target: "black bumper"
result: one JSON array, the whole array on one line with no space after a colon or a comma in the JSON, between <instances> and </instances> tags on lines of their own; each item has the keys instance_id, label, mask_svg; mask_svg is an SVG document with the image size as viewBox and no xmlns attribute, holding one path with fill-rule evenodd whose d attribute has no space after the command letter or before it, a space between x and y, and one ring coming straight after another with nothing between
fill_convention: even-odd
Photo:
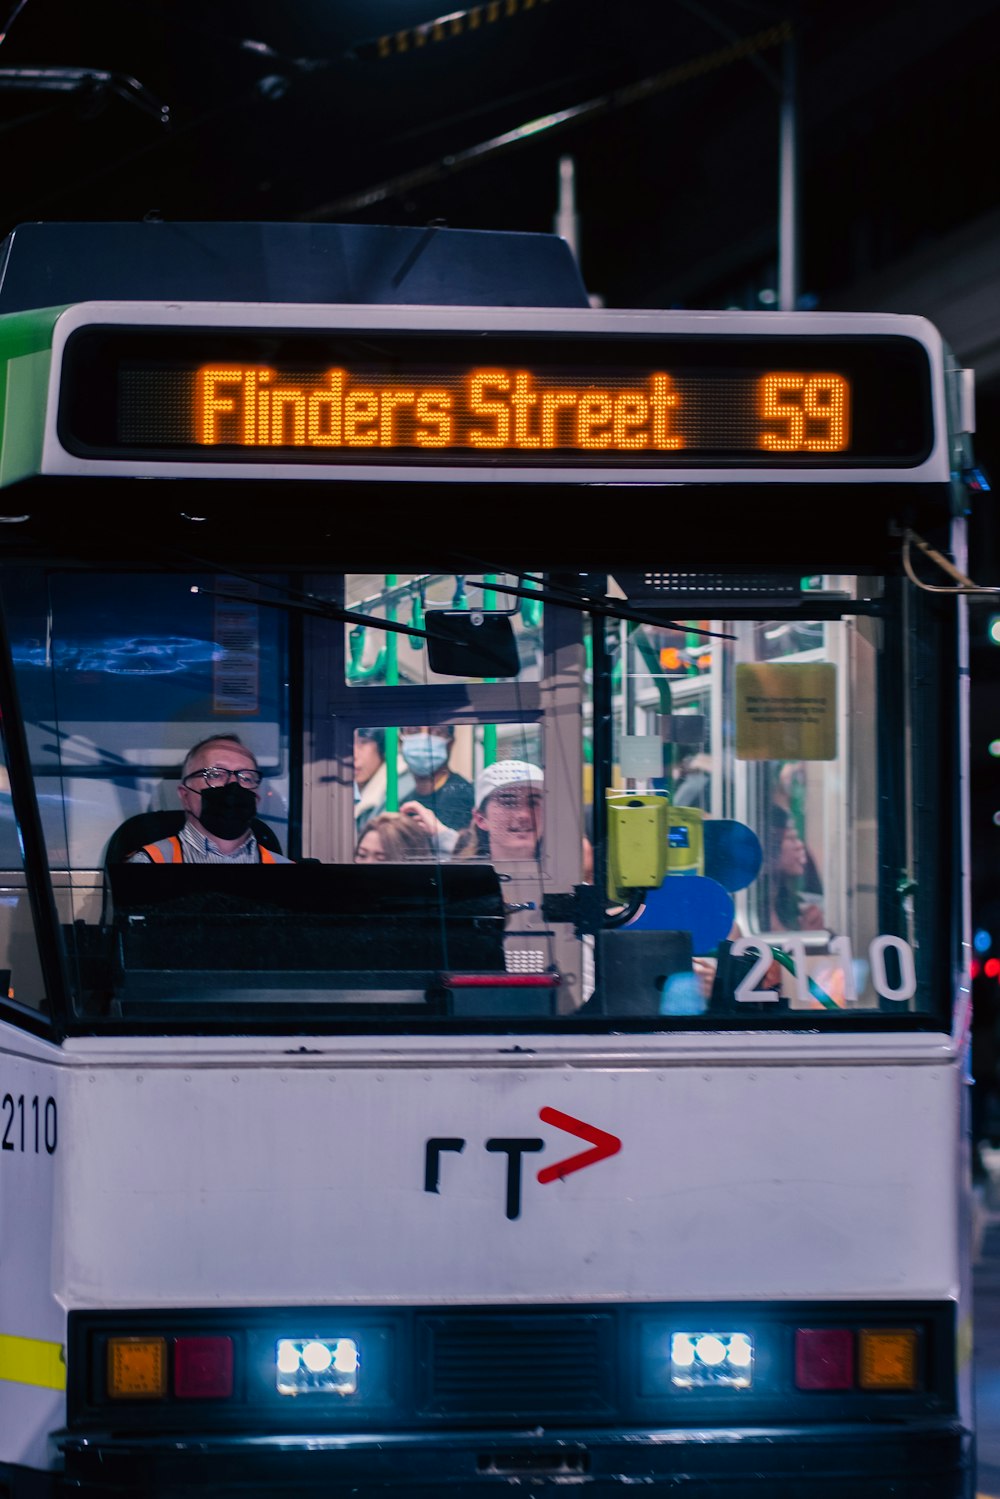
<instances>
[{"instance_id":1,"label":"black bumper","mask_svg":"<svg viewBox=\"0 0 1000 1499\"><path fill-rule=\"evenodd\" d=\"M697 1499L888 1499L972 1499L975 1479L971 1437L955 1423L913 1426L902 1423L887 1429L856 1426L812 1428L760 1427L720 1429L488 1431L347 1436L116 1438L109 1434L63 1435L59 1443L66 1465L56 1493L122 1499L172 1499L207 1494L253 1499L322 1494L329 1499L397 1496L408 1499L481 1499L499 1490L565 1491L567 1484L594 1499L623 1499L623 1491L639 1485Z\"/></svg>"}]
</instances>

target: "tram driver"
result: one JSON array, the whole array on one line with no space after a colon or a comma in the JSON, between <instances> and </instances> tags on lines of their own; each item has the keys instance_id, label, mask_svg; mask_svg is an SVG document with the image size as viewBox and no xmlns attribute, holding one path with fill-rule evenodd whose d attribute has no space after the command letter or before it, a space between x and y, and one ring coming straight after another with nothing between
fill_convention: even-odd
<instances>
[{"instance_id":1,"label":"tram driver","mask_svg":"<svg viewBox=\"0 0 1000 1499\"><path fill-rule=\"evenodd\" d=\"M144 846L129 856L129 862L224 864L286 864L293 861L262 845L253 826L260 798L261 774L254 754L236 735L223 734L204 739L192 747L184 759L178 795L187 817L179 832Z\"/></svg>"}]
</instances>

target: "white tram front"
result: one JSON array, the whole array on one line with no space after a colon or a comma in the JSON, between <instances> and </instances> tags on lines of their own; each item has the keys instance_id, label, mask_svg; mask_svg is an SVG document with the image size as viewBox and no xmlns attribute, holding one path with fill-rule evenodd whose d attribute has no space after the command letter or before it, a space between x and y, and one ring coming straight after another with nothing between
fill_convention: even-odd
<instances>
[{"instance_id":1,"label":"white tram front","mask_svg":"<svg viewBox=\"0 0 1000 1499\"><path fill-rule=\"evenodd\" d=\"M499 1485L779 1496L967 1496L973 1482L964 1235L966 963L964 609L914 539L963 564L968 388L933 328L914 317L592 311L563 245L543 238L297 226L72 225L16 230L0 276L2 819L0 823L0 1493L130 1495L325 1493L478 1496Z\"/></svg>"}]
</instances>

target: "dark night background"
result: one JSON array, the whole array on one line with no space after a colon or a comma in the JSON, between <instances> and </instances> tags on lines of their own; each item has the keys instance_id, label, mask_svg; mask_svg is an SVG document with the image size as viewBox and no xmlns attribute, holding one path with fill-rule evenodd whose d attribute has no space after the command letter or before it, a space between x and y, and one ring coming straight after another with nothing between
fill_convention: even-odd
<instances>
[{"instance_id":1,"label":"dark night background","mask_svg":"<svg viewBox=\"0 0 1000 1499\"><path fill-rule=\"evenodd\" d=\"M763 307L773 305L777 274L779 81L791 33L798 87L800 306L923 313L937 323L962 362L977 369L979 458L988 473L1000 476L1000 7L992 0L784 0L487 0L438 24L430 0L0 0L0 232L36 219L317 219L548 231L554 225L560 155L574 157L582 271L589 289L612 307ZM972 603L974 904L977 924L991 928L1000 952L1000 896L994 872L1000 855L1000 763L986 748L1000 733L1000 649L987 643L987 623L1000 598ZM1000 539L989 495L973 529L969 572L978 583L1000 586ZM564 124L522 130L566 110Z\"/></svg>"}]
</instances>

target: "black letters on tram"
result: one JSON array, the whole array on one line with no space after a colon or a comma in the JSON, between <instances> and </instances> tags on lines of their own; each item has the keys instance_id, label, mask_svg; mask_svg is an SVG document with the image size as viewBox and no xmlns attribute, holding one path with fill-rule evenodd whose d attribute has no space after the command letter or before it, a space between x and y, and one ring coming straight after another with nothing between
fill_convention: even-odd
<instances>
[{"instance_id":1,"label":"black letters on tram","mask_svg":"<svg viewBox=\"0 0 1000 1499\"><path fill-rule=\"evenodd\" d=\"M37 1095L30 1097L6 1093L0 1103L0 1113L4 1127L0 1147L4 1152L13 1151L24 1154L28 1153L53 1155L57 1149L58 1137L57 1104L53 1097L42 1099Z\"/></svg>"}]
</instances>

